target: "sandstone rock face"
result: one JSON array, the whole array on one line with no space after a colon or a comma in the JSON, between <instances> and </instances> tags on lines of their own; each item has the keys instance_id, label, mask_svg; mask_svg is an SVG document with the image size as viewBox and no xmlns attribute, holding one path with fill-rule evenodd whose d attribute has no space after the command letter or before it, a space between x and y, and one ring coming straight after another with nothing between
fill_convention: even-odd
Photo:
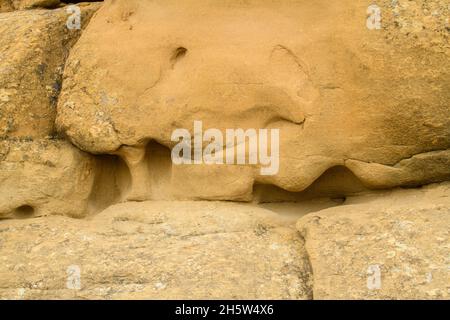
<instances>
[{"instance_id":1,"label":"sandstone rock face","mask_svg":"<svg viewBox=\"0 0 450 320\"><path fill-rule=\"evenodd\" d=\"M78 3L82 20L79 30L68 20L79 10L58 0L0 0L0 299L450 299L450 53L448 17L450 8L446 0L376 0L377 6L370 0L245 0L107 0L102 4ZM251 133L236 145L227 140L213 155L226 164L205 163L202 152L219 140L209 129L224 136L228 128L277 133L279 141L279 166L273 175L265 175L261 149L257 155L259 162L248 161L256 152L245 143L255 138ZM191 137L182 158L194 157L194 163L177 164L171 156L178 141L171 136L178 128ZM228 152L244 150L246 163L236 163L236 153L227 164ZM277 140L265 143L267 155L277 153Z\"/></svg>"},{"instance_id":2,"label":"sandstone rock face","mask_svg":"<svg viewBox=\"0 0 450 320\"><path fill-rule=\"evenodd\" d=\"M67 141L48 138L55 135L54 122L56 115L56 104L60 89L63 68L70 49L82 32L67 28L66 23L69 16L65 9L49 10L36 10L16 11L0 15L0 188L0 217L16 217L23 218L57 214L78 217L86 216L89 211L89 202L95 177L96 160L87 154L75 148ZM50 6L52 1L11 1L12 8L21 9L37 6ZM82 25L88 21L99 5L85 5L80 7Z\"/></svg>"},{"instance_id":3,"label":"sandstone rock face","mask_svg":"<svg viewBox=\"0 0 450 320\"><path fill-rule=\"evenodd\" d=\"M6 140L0 141L0 218L10 217L15 218L27 218L48 215L66 215L74 217L81 217L86 215L88 211L88 202L94 181L95 160L87 154L75 148L68 142L56 140L43 139L34 141Z\"/></svg>"},{"instance_id":4,"label":"sandstone rock face","mask_svg":"<svg viewBox=\"0 0 450 320\"><path fill-rule=\"evenodd\" d=\"M35 10L17 11L0 15L0 138L20 137L25 138L42 138L55 134L54 125L56 114L56 104L61 86L61 80L65 62L70 48L80 35L80 30L70 30L65 26L69 15L63 8L50 11L46 10ZM81 25L86 24L99 5L93 4L81 7Z\"/></svg>"},{"instance_id":5,"label":"sandstone rock face","mask_svg":"<svg viewBox=\"0 0 450 320\"><path fill-rule=\"evenodd\" d=\"M363 197L348 198L348 205L326 209L307 216L299 220L297 226L305 240L314 276L314 299L449 299L450 295L450 228L450 183L445 183L437 186L432 186L417 190L401 190Z\"/></svg>"},{"instance_id":6,"label":"sandstone rock face","mask_svg":"<svg viewBox=\"0 0 450 320\"><path fill-rule=\"evenodd\" d=\"M288 226L278 217L269 211L236 204L208 202L144 202L121 204L110 208L90 220L73 220L61 217L40 218L31 220L0 221L1 242L0 269L0 298L15 299L70 298L85 299L152 299L203 298L306 299L311 297L310 285L311 275L302 242L292 225ZM80 270L80 281L70 285L68 270L76 269Z\"/></svg>"},{"instance_id":7,"label":"sandstone rock face","mask_svg":"<svg viewBox=\"0 0 450 320\"><path fill-rule=\"evenodd\" d=\"M60 1L58 0L10 0L16 10L26 9L37 8L53 8L57 7L60 3Z\"/></svg>"},{"instance_id":8,"label":"sandstone rock face","mask_svg":"<svg viewBox=\"0 0 450 320\"><path fill-rule=\"evenodd\" d=\"M199 165L194 169L170 166L166 169L174 191L187 180L198 188L194 198L239 200L252 198L252 185L257 184L272 184L289 191L303 191L328 169L337 166L346 166L369 188L383 188L443 181L449 178L450 115L449 100L450 53L445 19L449 9L439 1L380 1L383 16L382 30L371 30L366 27L367 9L373 1L247 1L241 4L230 0L212 4L208 1L164 1L119 0L106 2L73 50L67 64L62 92L58 105L57 126L81 149L94 153L120 154L130 168L132 180L129 200L158 199L144 179L154 170L146 162L145 145L152 140L169 148L175 146L170 134L177 128L192 129L194 120L202 121L204 129L217 128L223 131L228 128L280 128L280 170L275 176L262 176L257 166L250 165L237 169L233 166ZM209 191L211 171L215 179L213 190ZM413 21L418 25L408 28Z\"/></svg>"},{"instance_id":9,"label":"sandstone rock face","mask_svg":"<svg viewBox=\"0 0 450 320\"><path fill-rule=\"evenodd\" d=\"M397 190L347 198L348 204L306 215L296 224L300 233L296 233L291 218L249 205L215 202L157 202L125 203L113 206L90 219L76 220L63 217L49 217L30 220L0 220L1 243L0 272L1 283L0 298L13 299L71 298L78 299L150 299L181 298L332 299L448 299L449 282L448 261L449 253L449 183L413 190Z\"/></svg>"},{"instance_id":10,"label":"sandstone rock face","mask_svg":"<svg viewBox=\"0 0 450 320\"><path fill-rule=\"evenodd\" d=\"M14 8L10 0L0 0L0 13L5 12L13 11L14 9Z\"/></svg>"}]
</instances>

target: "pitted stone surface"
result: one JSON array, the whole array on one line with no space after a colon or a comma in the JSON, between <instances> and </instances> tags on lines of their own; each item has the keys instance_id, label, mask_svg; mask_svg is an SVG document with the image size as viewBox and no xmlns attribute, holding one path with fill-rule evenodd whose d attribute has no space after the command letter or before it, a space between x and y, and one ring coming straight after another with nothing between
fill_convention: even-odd
<instances>
[{"instance_id":1,"label":"pitted stone surface","mask_svg":"<svg viewBox=\"0 0 450 320\"><path fill-rule=\"evenodd\" d=\"M219 182L212 192L204 192L203 199L249 200L254 183L272 184L290 191L303 191L328 169L337 166L346 166L369 188L419 185L448 179L450 137L449 80L450 60L445 17L448 9L437 1L385 1L379 4L383 18L381 31L366 28L367 8L373 1L250 1L239 3L230 0L212 4L207 0L163 1L118 0L105 3L73 50L67 65L62 93L58 105L57 125L79 148L95 153L118 154L129 163L132 177L130 200L157 199L143 181L146 170L152 170L144 161L145 145L151 140L170 148L176 143L170 140L172 131L181 127L191 131L195 120L203 121L203 128L217 128L224 132L228 128L280 128L280 171L274 176L262 176L256 165L241 170L219 165L197 165L194 184L207 187L204 182L212 170ZM177 167L173 181L175 185L192 178ZM410 22L415 19L424 29L411 29ZM242 180L242 184L226 183L231 177Z\"/></svg>"}]
</instances>

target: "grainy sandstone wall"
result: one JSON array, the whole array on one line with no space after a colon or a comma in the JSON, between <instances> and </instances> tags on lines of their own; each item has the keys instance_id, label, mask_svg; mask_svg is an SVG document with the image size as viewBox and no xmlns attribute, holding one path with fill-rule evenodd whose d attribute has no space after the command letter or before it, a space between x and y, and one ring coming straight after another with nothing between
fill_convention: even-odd
<instances>
[{"instance_id":1,"label":"grainy sandstone wall","mask_svg":"<svg viewBox=\"0 0 450 320\"><path fill-rule=\"evenodd\" d=\"M0 298L287 298L291 299L332 298L414 298L449 299L448 270L450 211L449 198L450 162L450 83L449 4L442 0L335 0L218 1L202 0L124 0L78 3L75 8L60 0L0 0L0 236ZM279 166L274 175L263 175L262 163L194 164L175 165L170 153L177 143L171 134L182 127L195 138L194 123L201 121L203 133L209 129L279 130ZM82 287L66 288L66 269L74 265L81 270ZM240 147L224 145L218 154L222 157ZM230 204L203 200L244 202ZM244 148L247 159L251 156L250 147ZM56 262L49 263L49 251Z\"/></svg>"}]
</instances>

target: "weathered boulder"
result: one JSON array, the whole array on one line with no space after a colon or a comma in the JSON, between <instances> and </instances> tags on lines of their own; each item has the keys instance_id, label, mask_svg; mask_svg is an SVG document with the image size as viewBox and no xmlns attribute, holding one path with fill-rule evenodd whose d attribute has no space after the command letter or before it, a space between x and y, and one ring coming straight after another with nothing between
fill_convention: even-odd
<instances>
[{"instance_id":1,"label":"weathered boulder","mask_svg":"<svg viewBox=\"0 0 450 320\"><path fill-rule=\"evenodd\" d=\"M207 298L252 299L311 299L311 273L301 239L293 226L286 224L282 218L267 210L230 203L204 202L142 202L116 205L89 220L75 220L62 217L50 217L27 220L0 221L0 284L0 298L15 299L72 299L202 299Z\"/></svg>"},{"instance_id":2,"label":"weathered boulder","mask_svg":"<svg viewBox=\"0 0 450 320\"><path fill-rule=\"evenodd\" d=\"M419 189L390 191L347 199L346 205L327 209L308 215L300 219L297 225L304 239L314 276L314 299L450 299L450 183L444 183L440 185L433 185Z\"/></svg>"},{"instance_id":3,"label":"weathered boulder","mask_svg":"<svg viewBox=\"0 0 450 320\"><path fill-rule=\"evenodd\" d=\"M240 200L252 199L252 184L272 184L290 191L303 191L329 168L346 165L369 188L379 188L440 182L449 178L450 118L450 67L448 35L445 28L448 9L441 0L378 1L382 16L381 31L366 28L367 10L373 1L284 1L223 1L213 4L207 0L178 1L108 0L92 21L71 53L65 72L62 92L58 104L57 126L81 149L94 153L120 154L130 168L132 181L129 199L141 200L155 198L145 178L152 169L145 157L146 144L153 140L169 148L175 146L170 134L176 129L185 128L191 131L195 120L202 121L204 130L215 127L223 132L228 128L280 129L280 169L275 176L260 175L259 165L248 165L241 169L218 165L197 165L194 177L186 170L169 166L165 169L175 185L196 184L196 198ZM208 192L211 181L208 176L212 171L216 179L213 192Z\"/></svg>"},{"instance_id":4,"label":"weathered boulder","mask_svg":"<svg viewBox=\"0 0 450 320\"><path fill-rule=\"evenodd\" d=\"M59 6L60 4L60 0L6 0L11 2L13 6L16 10L26 9L41 8L55 8Z\"/></svg>"},{"instance_id":5,"label":"weathered boulder","mask_svg":"<svg viewBox=\"0 0 450 320\"><path fill-rule=\"evenodd\" d=\"M81 34L81 30L67 28L66 24L70 15L64 8L53 10L36 10L16 11L0 15L0 138L18 137L23 138L42 138L55 134L54 123L56 115L56 103L61 87L61 80L65 62L71 47ZM81 7L81 27L85 26L94 12L98 9L99 4L87 4Z\"/></svg>"},{"instance_id":6,"label":"weathered boulder","mask_svg":"<svg viewBox=\"0 0 450 320\"><path fill-rule=\"evenodd\" d=\"M13 5L10 0L0 0L0 13L5 12L13 11L14 9Z\"/></svg>"},{"instance_id":7,"label":"weathered boulder","mask_svg":"<svg viewBox=\"0 0 450 320\"><path fill-rule=\"evenodd\" d=\"M94 182L96 161L91 156L77 149L66 141L58 140L43 139L34 141L14 140L0 140L0 218L10 217L17 218L27 218L48 215L66 215L74 217L84 217L88 212L88 202L91 195Z\"/></svg>"},{"instance_id":8,"label":"weathered boulder","mask_svg":"<svg viewBox=\"0 0 450 320\"><path fill-rule=\"evenodd\" d=\"M99 2L104 0L85 0L87 1L79 0L71 0L67 1L53 0L0 0L0 12L7 12L17 10L32 9L41 8L52 9L57 8L62 6L66 3L72 4L82 2L84 3L78 4L82 6L86 5L86 3L91 2Z\"/></svg>"},{"instance_id":9,"label":"weathered boulder","mask_svg":"<svg viewBox=\"0 0 450 320\"><path fill-rule=\"evenodd\" d=\"M450 46L448 36L449 0L378 0L375 6L371 0L245 0L108 0L94 16L100 4L79 4L83 34L70 23L74 13L59 0L0 0L0 299L313 299L450 299L450 182L450 156ZM226 129L240 128L258 133L279 130L280 148L279 166L273 175L264 175L260 149L257 163L249 163L256 151L244 146L247 163L227 163L228 153L255 139L250 133L237 147L227 140L213 155L225 164L207 163L202 151L226 136ZM185 129L190 138L182 158L195 161L178 165L171 157L174 130ZM253 203L186 201L203 199L244 201ZM278 142L269 140L267 153L274 153Z\"/></svg>"}]
</instances>

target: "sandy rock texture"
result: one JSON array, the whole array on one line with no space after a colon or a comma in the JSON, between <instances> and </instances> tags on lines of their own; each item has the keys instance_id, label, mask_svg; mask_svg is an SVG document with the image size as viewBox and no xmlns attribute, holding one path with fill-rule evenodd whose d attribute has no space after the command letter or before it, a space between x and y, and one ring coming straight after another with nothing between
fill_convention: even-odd
<instances>
[{"instance_id":1,"label":"sandy rock texture","mask_svg":"<svg viewBox=\"0 0 450 320\"><path fill-rule=\"evenodd\" d=\"M96 162L91 156L75 148L68 141L60 140L41 139L33 141L13 140L6 140L0 141L0 218L10 217L15 218L28 218L38 216L61 214L76 217L85 216L88 212L88 201L92 191Z\"/></svg>"},{"instance_id":2,"label":"sandy rock texture","mask_svg":"<svg viewBox=\"0 0 450 320\"><path fill-rule=\"evenodd\" d=\"M57 7L60 3L60 1L58 0L7 0L5 1L10 1L15 9L18 10L37 8L53 8Z\"/></svg>"},{"instance_id":3,"label":"sandy rock texture","mask_svg":"<svg viewBox=\"0 0 450 320\"><path fill-rule=\"evenodd\" d=\"M111 207L92 219L76 220L63 217L52 217L27 220L0 220L0 298L15 299L70 298L85 299L178 299L228 298L233 299L311 299L311 274L302 241L294 227L270 211L237 204L212 202L144 202L122 204ZM67 286L73 267L77 266L80 271L80 282Z\"/></svg>"},{"instance_id":4,"label":"sandy rock texture","mask_svg":"<svg viewBox=\"0 0 450 320\"><path fill-rule=\"evenodd\" d=\"M314 299L450 299L450 183L444 183L440 185L434 185L415 190L398 190L372 195L348 198L345 205L327 209L305 216L298 221L297 226L304 240L313 272L314 284L313 289Z\"/></svg>"},{"instance_id":5,"label":"sandy rock texture","mask_svg":"<svg viewBox=\"0 0 450 320\"><path fill-rule=\"evenodd\" d=\"M15 9L10 1L11 0L0 0L0 13L5 12L13 11Z\"/></svg>"},{"instance_id":6,"label":"sandy rock texture","mask_svg":"<svg viewBox=\"0 0 450 320\"><path fill-rule=\"evenodd\" d=\"M69 15L64 8L52 10L28 10L9 12L0 14L0 177L0 217L17 217L22 218L58 214L80 217L87 215L95 174L96 160L89 155L77 149L67 141L58 138L54 126L56 114L56 104L61 88L63 69L71 47L78 40L82 30L68 29L66 23ZM93 13L99 8L99 4L85 4L80 7L81 26L86 26ZM38 6L50 5L49 1L34 2ZM19 2L14 1L15 8L20 9ZM27 3L31 5L31 1L21 1L21 6Z\"/></svg>"},{"instance_id":7,"label":"sandy rock texture","mask_svg":"<svg viewBox=\"0 0 450 320\"><path fill-rule=\"evenodd\" d=\"M54 125L56 114L56 105L62 83L62 76L65 62L71 47L81 35L81 31L76 29L70 30L65 26L69 15L63 8L52 10L30 10L9 12L0 15L0 138L20 137L25 138L42 138L55 134ZM81 26L86 25L92 15L98 8L98 4L81 6Z\"/></svg>"},{"instance_id":8,"label":"sandy rock texture","mask_svg":"<svg viewBox=\"0 0 450 320\"><path fill-rule=\"evenodd\" d=\"M51 0L0 0L0 12L8 12L16 10L21 10L43 8L52 9L64 6L66 4L72 4L82 2L84 3L80 5L85 5L85 3L92 2L99 2L103 0L86 1L74 0L69 1Z\"/></svg>"},{"instance_id":9,"label":"sandy rock texture","mask_svg":"<svg viewBox=\"0 0 450 320\"><path fill-rule=\"evenodd\" d=\"M158 201L125 203L113 206L91 218L79 220L56 216L23 220L0 220L0 251L0 298L15 299L69 298L82 299L247 298L264 299L448 299L450 278L448 269L450 252L449 221L450 184L426 186L422 189L400 190L350 197L345 204L306 215L298 221L296 230L292 217L255 206L220 202ZM302 204L291 204L291 211L301 211ZM74 278L73 270L79 271L79 278Z\"/></svg>"},{"instance_id":10,"label":"sandy rock texture","mask_svg":"<svg viewBox=\"0 0 450 320\"><path fill-rule=\"evenodd\" d=\"M175 145L170 136L174 129L185 128L192 132L194 120L202 120L204 129L217 128L223 131L227 128L280 128L280 171L274 176L262 176L257 165L240 168L217 165L196 165L194 169L173 168L173 184L188 178L202 190L212 179L201 179L213 174L217 183L213 192L202 194L205 199L249 200L253 184L272 184L284 189L297 192L306 189L328 169L337 166L346 166L369 188L387 188L443 181L449 178L450 115L449 102L450 56L446 18L449 9L440 1L382 1L379 5L383 18L381 31L366 28L367 10L372 1L247 1L243 3L230 0L212 4L207 0L163 1L118 0L105 3L72 51L66 68L62 91L58 104L57 126L79 148L94 153L107 153L120 155L130 168L132 179L129 200L157 199L143 180L154 170L145 159L146 145L153 140L169 149ZM423 28L409 30L411 21L419 21Z\"/></svg>"},{"instance_id":11,"label":"sandy rock texture","mask_svg":"<svg viewBox=\"0 0 450 320\"><path fill-rule=\"evenodd\" d=\"M450 57L448 0L376 0L338 0L107 0L101 3L77 3L80 13L80 29L69 28L69 19L78 13L63 0L0 0L0 299L442 299L450 299ZM171 156L174 129L186 129L191 136L200 120L201 132L190 142L203 151L211 141L194 141L210 128L224 135L227 129L279 130L279 168L274 175L261 174L265 164L175 164ZM220 158L241 147L226 142L217 152ZM376 10L380 12L379 28L370 27ZM268 154L278 149L270 140ZM248 160L250 147L244 149Z\"/></svg>"}]
</instances>

